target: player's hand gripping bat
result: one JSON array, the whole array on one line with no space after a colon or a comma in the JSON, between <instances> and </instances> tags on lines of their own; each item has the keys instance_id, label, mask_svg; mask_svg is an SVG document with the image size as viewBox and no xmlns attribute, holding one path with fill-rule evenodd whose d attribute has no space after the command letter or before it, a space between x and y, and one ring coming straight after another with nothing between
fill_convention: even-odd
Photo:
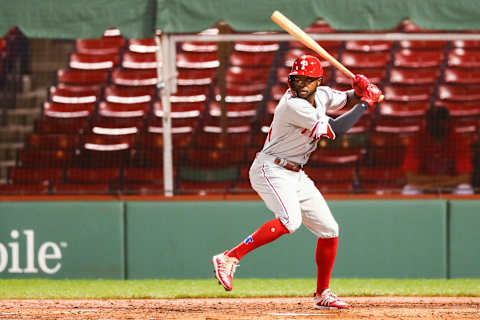
<instances>
[{"instance_id":1,"label":"player's hand gripping bat","mask_svg":"<svg viewBox=\"0 0 480 320\"><path fill-rule=\"evenodd\" d=\"M342 64L332 56L319 44L315 41L306 33L302 30L294 23L284 15L278 11L274 11L271 17L272 20L291 35L307 47L313 50L318 54L351 79L353 80L356 75L349 70ZM383 100L384 96L382 94L378 100L379 103Z\"/></svg>"}]
</instances>

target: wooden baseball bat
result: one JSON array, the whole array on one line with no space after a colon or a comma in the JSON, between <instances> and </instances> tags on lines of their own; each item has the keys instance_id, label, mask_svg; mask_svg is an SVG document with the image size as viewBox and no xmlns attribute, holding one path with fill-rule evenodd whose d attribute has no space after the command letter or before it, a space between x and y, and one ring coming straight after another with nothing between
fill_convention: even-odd
<instances>
[{"instance_id":1,"label":"wooden baseball bat","mask_svg":"<svg viewBox=\"0 0 480 320\"><path fill-rule=\"evenodd\" d=\"M276 10L272 14L271 18L274 22L307 47L313 50L339 70L351 79L352 79L356 76L336 59L332 56L319 44L314 40L294 23L280 12ZM384 96L383 95L379 97L379 102L383 101Z\"/></svg>"}]
</instances>

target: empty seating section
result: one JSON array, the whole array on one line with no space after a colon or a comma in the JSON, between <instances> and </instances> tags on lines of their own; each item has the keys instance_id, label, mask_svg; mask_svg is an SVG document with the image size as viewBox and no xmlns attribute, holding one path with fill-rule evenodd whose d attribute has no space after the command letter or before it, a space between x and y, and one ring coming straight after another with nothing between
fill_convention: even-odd
<instances>
[{"instance_id":1,"label":"empty seating section","mask_svg":"<svg viewBox=\"0 0 480 320\"><path fill-rule=\"evenodd\" d=\"M56 82L50 87L34 132L26 139L24 149L19 151L16 166L9 171L9 183L21 186L25 193L83 194L87 193L162 194L164 190L163 171L164 146L163 129L164 103L157 89L157 69L163 65L155 39L125 39L117 29L109 29L101 39L78 39L65 68L58 70ZM480 113L480 41L363 41L349 40L345 41L321 41L322 46L353 72L364 74L384 90L385 100L374 109L370 109L350 131L332 141L321 139L317 151L312 154L305 170L322 192L338 193L367 192L382 193L399 193L405 183L402 163L407 147L416 133L425 129L425 114L430 106L443 105L449 109L457 130L472 144L477 141ZM277 104L288 88L287 79L294 60L301 54L316 54L297 41L278 42L272 41L259 42L235 41L226 45L215 42L181 42L176 47L177 89L170 95L174 186L176 194L253 193L248 180L249 165L263 144ZM351 89L351 79L324 61L324 83L340 90ZM320 19L305 31L312 33L335 33L333 29ZM424 32L411 22L404 22L399 32ZM328 116L337 117L348 110L329 111ZM213 27L200 34L216 34L220 31ZM3 43L0 38L0 54Z\"/></svg>"}]
</instances>

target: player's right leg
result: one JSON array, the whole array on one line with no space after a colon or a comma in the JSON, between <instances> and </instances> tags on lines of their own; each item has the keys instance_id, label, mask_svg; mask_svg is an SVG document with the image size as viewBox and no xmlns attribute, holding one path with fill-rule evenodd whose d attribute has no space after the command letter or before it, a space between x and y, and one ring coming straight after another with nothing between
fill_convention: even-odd
<instances>
[{"instance_id":1,"label":"player's right leg","mask_svg":"<svg viewBox=\"0 0 480 320\"><path fill-rule=\"evenodd\" d=\"M212 263L214 267L214 271L217 278L227 291L233 290L233 276L239 261L248 253L259 247L269 243L275 240L284 234L293 232L301 226L301 217L300 206L297 199L295 189L298 173L287 170L272 163L260 161L258 159L254 161L250 170L250 179L252 186L264 201L269 209L275 214L276 218L267 222L235 247L213 257Z\"/></svg>"}]
</instances>

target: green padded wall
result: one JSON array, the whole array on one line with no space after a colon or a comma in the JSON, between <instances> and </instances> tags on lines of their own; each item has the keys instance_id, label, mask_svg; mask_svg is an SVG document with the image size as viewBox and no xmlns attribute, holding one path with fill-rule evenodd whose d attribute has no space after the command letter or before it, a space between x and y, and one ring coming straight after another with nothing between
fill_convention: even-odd
<instances>
[{"instance_id":1,"label":"green padded wall","mask_svg":"<svg viewBox=\"0 0 480 320\"><path fill-rule=\"evenodd\" d=\"M273 216L261 201L236 202L127 202L127 232L127 278L207 278L212 276L211 256L236 245ZM414 201L386 201L330 201L329 205L340 226L341 233L338 256L334 273L335 277L441 278L446 276L446 200ZM316 238L303 226L297 232L284 236L276 241L250 253L241 262L236 276L241 278L314 277L316 272L314 256Z\"/></svg>"},{"instance_id":2,"label":"green padded wall","mask_svg":"<svg viewBox=\"0 0 480 320\"><path fill-rule=\"evenodd\" d=\"M480 201L473 201L463 200L461 201L450 201L449 224L449 241L450 245L449 249L450 265L449 276L452 278L480 278Z\"/></svg>"},{"instance_id":3,"label":"green padded wall","mask_svg":"<svg viewBox=\"0 0 480 320\"><path fill-rule=\"evenodd\" d=\"M124 279L124 214L122 202L0 202L0 278L70 278L74 279L95 278Z\"/></svg>"}]
</instances>

